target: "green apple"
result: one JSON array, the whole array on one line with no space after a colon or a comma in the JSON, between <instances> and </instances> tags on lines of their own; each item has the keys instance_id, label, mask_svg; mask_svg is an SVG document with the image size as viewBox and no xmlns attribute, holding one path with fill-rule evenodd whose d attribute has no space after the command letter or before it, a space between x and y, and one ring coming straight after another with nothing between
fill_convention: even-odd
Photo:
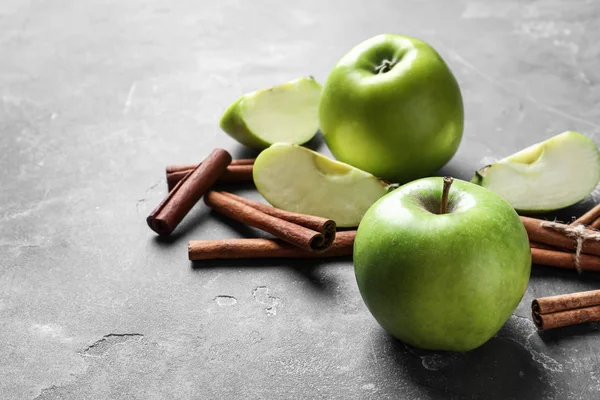
<instances>
[{"instance_id":1,"label":"green apple","mask_svg":"<svg viewBox=\"0 0 600 400\"><path fill-rule=\"evenodd\" d=\"M337 159L390 181L401 183L433 174L448 162L456 152L462 137L464 116L462 98L458 83L447 65L430 45L418 39L392 34L383 34L367 40L350 50L334 67L324 85L319 108L320 127L326 142L332 153Z\"/></svg>"},{"instance_id":2,"label":"green apple","mask_svg":"<svg viewBox=\"0 0 600 400\"><path fill-rule=\"evenodd\" d=\"M577 132L567 131L542 142L535 144L478 171L471 181L495 192L505 199L517 210L523 212L545 212L567 207L587 197L595 188L600 180L600 154L594 142L587 137Z\"/></svg>"},{"instance_id":3,"label":"green apple","mask_svg":"<svg viewBox=\"0 0 600 400\"><path fill-rule=\"evenodd\" d=\"M368 308L380 325L393 336L415 347L434 350L465 351L478 347L492 337L503 325L517 306L526 289L531 269L531 256L527 233L516 212L506 201L491 191L468 182L456 180L452 186L442 183L442 178L435 177L417 180L402 186L379 200L367 211L359 226L354 247L354 267L359 290ZM448 204L444 213L440 209L443 203ZM443 192L447 192L446 203L442 200Z\"/></svg>"},{"instance_id":4,"label":"green apple","mask_svg":"<svg viewBox=\"0 0 600 400\"><path fill-rule=\"evenodd\" d=\"M303 77L284 84L246 94L242 96L229 106L221 118L220 125L225 132L244 145L258 149L264 149L277 142L300 144L308 142L318 132L318 107L322 86L311 77Z\"/></svg>"},{"instance_id":5,"label":"green apple","mask_svg":"<svg viewBox=\"0 0 600 400\"><path fill-rule=\"evenodd\" d=\"M377 200L388 192L388 185L372 175L346 164L332 160L318 153L297 145L279 143L261 152L254 163L253 178L257 189L266 200L275 207L285 210L333 219L339 227L348 227L357 226L367 209Z\"/></svg>"}]
</instances>

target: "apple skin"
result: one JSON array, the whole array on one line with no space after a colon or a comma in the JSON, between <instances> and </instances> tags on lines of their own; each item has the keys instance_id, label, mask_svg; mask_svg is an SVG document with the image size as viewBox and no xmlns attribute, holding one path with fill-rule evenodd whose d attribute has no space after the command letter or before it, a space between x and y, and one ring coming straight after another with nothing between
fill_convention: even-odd
<instances>
[{"instance_id":1,"label":"apple skin","mask_svg":"<svg viewBox=\"0 0 600 400\"><path fill-rule=\"evenodd\" d=\"M449 192L449 213L439 215L426 209L438 210L443 186L442 179L437 177L422 179L406 184L378 200L366 213L359 226L354 247L354 264L356 278L361 295L369 310L381 326L393 336L415 347L432 350L467 351L482 345L500 329L518 305L527 287L531 268L531 255L527 233L516 212L507 202L489 190L465 181L455 180Z\"/></svg>"},{"instance_id":2,"label":"apple skin","mask_svg":"<svg viewBox=\"0 0 600 400\"><path fill-rule=\"evenodd\" d=\"M448 162L456 152L462 137L464 118L463 104L459 85L447 65L430 45L418 39L394 34L383 34L368 39L350 50L333 68L324 86L319 107L320 127L326 142L333 155L339 160L371 173L376 176L397 183L403 183L433 174ZM378 74L375 70L385 59L396 63L388 72Z\"/></svg>"},{"instance_id":3,"label":"apple skin","mask_svg":"<svg viewBox=\"0 0 600 400\"><path fill-rule=\"evenodd\" d=\"M220 125L221 129L238 142L249 147L260 150L268 148L271 145L250 131L241 115L241 110L244 99L243 95L230 105L223 114L220 120Z\"/></svg>"}]
</instances>

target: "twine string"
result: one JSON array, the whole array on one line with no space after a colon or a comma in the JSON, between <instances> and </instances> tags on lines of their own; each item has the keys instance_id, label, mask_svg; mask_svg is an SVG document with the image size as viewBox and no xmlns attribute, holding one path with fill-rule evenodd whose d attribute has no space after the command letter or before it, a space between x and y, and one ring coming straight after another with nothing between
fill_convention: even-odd
<instances>
[{"instance_id":1,"label":"twine string","mask_svg":"<svg viewBox=\"0 0 600 400\"><path fill-rule=\"evenodd\" d=\"M582 224L570 225L549 221L541 221L541 226L553 229L566 235L566 236L575 240L575 246L574 261L576 270L581 274L582 271L580 264L580 259L583 245L585 240L593 240L600 241L600 233L588 233L586 227Z\"/></svg>"}]
</instances>

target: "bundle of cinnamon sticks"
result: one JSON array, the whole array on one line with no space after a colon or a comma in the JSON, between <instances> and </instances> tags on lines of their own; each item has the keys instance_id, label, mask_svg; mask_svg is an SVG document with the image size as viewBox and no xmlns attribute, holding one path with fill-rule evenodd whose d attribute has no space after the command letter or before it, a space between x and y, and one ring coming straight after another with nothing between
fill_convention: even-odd
<instances>
[{"instance_id":1,"label":"bundle of cinnamon sticks","mask_svg":"<svg viewBox=\"0 0 600 400\"><path fill-rule=\"evenodd\" d=\"M160 235L170 235L195 204L203 197L206 205L227 217L262 230L276 237L272 239L257 238L213 240L193 240L189 242L188 253L189 260L233 259L246 258L306 258L352 256L356 230L337 232L335 222L325 218L289 212L224 191L214 191L214 185L220 183L239 183L252 182L253 159L233 160L230 154L222 149L215 149L202 163L170 166L165 169L169 191L166 197L148 217L147 222L150 228ZM552 267L576 269L580 271L600 271L600 232L593 229L600 227L600 204L570 224L564 224L521 216L529 237L533 263ZM532 306L533 319L540 329L547 329L600 319L600 294L575 294L535 299Z\"/></svg>"},{"instance_id":2,"label":"bundle of cinnamon sticks","mask_svg":"<svg viewBox=\"0 0 600 400\"><path fill-rule=\"evenodd\" d=\"M595 322L600 321L600 290L589 291L535 299L532 303L532 314L533 320L539 330L545 330L550 329L588 322Z\"/></svg>"},{"instance_id":3,"label":"bundle of cinnamon sticks","mask_svg":"<svg viewBox=\"0 0 600 400\"><path fill-rule=\"evenodd\" d=\"M600 232L585 228L579 224L564 224L536 219L522 216L521 219L527 230L530 242L532 258L534 264L563 268L576 269L580 271L600 271Z\"/></svg>"},{"instance_id":4,"label":"bundle of cinnamon sticks","mask_svg":"<svg viewBox=\"0 0 600 400\"><path fill-rule=\"evenodd\" d=\"M285 211L227 192L214 190L213 185L217 183L236 183L251 182L254 159L233 160L230 154L222 149L215 149L202 163L171 166L166 167L166 174L169 191L168 195L146 219L150 228L160 235L165 236L170 235L194 205L203 197L206 205L227 217L260 229L275 236L275 239L238 239L191 241L188 250L190 260L201 260L223 258L292 257L304 258L341 256L351 254L355 231L344 232L337 235L335 222L329 219Z\"/></svg>"},{"instance_id":5,"label":"bundle of cinnamon sticks","mask_svg":"<svg viewBox=\"0 0 600 400\"><path fill-rule=\"evenodd\" d=\"M563 268L575 269L579 271L600 271L600 232L593 230L600 227L600 205L597 205L570 224L563 224L524 217L520 217L527 230L530 241L532 260L534 264ZM532 317L535 324L540 330L545 330L568 326L587 322L600 321L600 291L580 292L534 299L532 303Z\"/></svg>"}]
</instances>

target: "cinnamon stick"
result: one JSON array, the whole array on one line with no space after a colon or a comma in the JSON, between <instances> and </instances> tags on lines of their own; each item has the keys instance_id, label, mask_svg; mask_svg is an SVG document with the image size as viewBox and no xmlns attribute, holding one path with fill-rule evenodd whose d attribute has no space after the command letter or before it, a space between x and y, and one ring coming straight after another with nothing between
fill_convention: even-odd
<instances>
[{"instance_id":1,"label":"cinnamon stick","mask_svg":"<svg viewBox=\"0 0 600 400\"><path fill-rule=\"evenodd\" d=\"M589 228L594 229L600 229L600 217L595 220L589 225Z\"/></svg>"},{"instance_id":2,"label":"cinnamon stick","mask_svg":"<svg viewBox=\"0 0 600 400\"><path fill-rule=\"evenodd\" d=\"M570 224L574 226L577 225L581 224L585 226L589 226L590 225L600 218L600 204L596 205L596 206L589 210L577 219ZM598 223L600 224L600 220Z\"/></svg>"},{"instance_id":3,"label":"cinnamon stick","mask_svg":"<svg viewBox=\"0 0 600 400\"><path fill-rule=\"evenodd\" d=\"M535 264L561 268L573 269L577 269L580 271L600 271L600 256L581 254L579 256L578 266L574 253L564 252L565 251L537 248L532 246L531 251L532 259L532 263Z\"/></svg>"},{"instance_id":4,"label":"cinnamon stick","mask_svg":"<svg viewBox=\"0 0 600 400\"><path fill-rule=\"evenodd\" d=\"M240 183L253 182L253 177L252 173L254 165L248 164L246 165L232 165L228 166L225 172L221 176L218 181L220 183ZM191 171L189 170L171 171L170 173L167 169L166 178L169 191L186 175ZM172 166L166 168L178 167L180 166Z\"/></svg>"},{"instance_id":5,"label":"cinnamon stick","mask_svg":"<svg viewBox=\"0 0 600 400\"><path fill-rule=\"evenodd\" d=\"M325 239L323 234L314 230L305 227L270 215L258 210L219 192L211 191L205 195L204 200L206 205L212 208L216 211L228 217L260 229L298 247L308 251L324 251L330 243L325 243Z\"/></svg>"},{"instance_id":6,"label":"cinnamon stick","mask_svg":"<svg viewBox=\"0 0 600 400\"><path fill-rule=\"evenodd\" d=\"M557 248L555 247L539 243L533 242L530 241L530 248L542 249L551 250L557 250Z\"/></svg>"},{"instance_id":7,"label":"cinnamon stick","mask_svg":"<svg viewBox=\"0 0 600 400\"><path fill-rule=\"evenodd\" d=\"M230 165L225 172L218 181L221 183L240 183L253 182L253 165Z\"/></svg>"},{"instance_id":8,"label":"cinnamon stick","mask_svg":"<svg viewBox=\"0 0 600 400\"><path fill-rule=\"evenodd\" d=\"M550 222L533 218L521 216L521 220L526 228L530 241L572 251L575 251L577 246L577 236L569 237L566 232L561 232L551 227L541 225ZM600 241L594 238L599 232L588 229L583 229L576 235L591 236L589 239L583 239L581 246L581 252L587 254L600 255ZM576 228L569 225L564 224L552 223L558 228L565 230L572 230Z\"/></svg>"},{"instance_id":9,"label":"cinnamon stick","mask_svg":"<svg viewBox=\"0 0 600 400\"><path fill-rule=\"evenodd\" d=\"M546 297L533 300L532 305L532 318L538 329L544 330L567 326L587 322L600 321L600 290L589 291L556 296Z\"/></svg>"},{"instance_id":10,"label":"cinnamon stick","mask_svg":"<svg viewBox=\"0 0 600 400\"><path fill-rule=\"evenodd\" d=\"M168 190L170 191L176 186L178 182L186 176L189 172L190 171L184 170L182 171L178 171L170 173L167 173L166 178Z\"/></svg>"},{"instance_id":11,"label":"cinnamon stick","mask_svg":"<svg viewBox=\"0 0 600 400\"><path fill-rule=\"evenodd\" d=\"M227 192L219 192L224 195L272 216L278 218L291 222L322 233L324 237L324 247L328 247L334 240L336 233L336 224L333 220L321 217L287 211L280 209Z\"/></svg>"},{"instance_id":12,"label":"cinnamon stick","mask_svg":"<svg viewBox=\"0 0 600 400\"><path fill-rule=\"evenodd\" d=\"M189 172L197 167L199 163L191 164L171 165L166 167L166 175L171 173L184 171ZM256 159L253 158L246 159L233 159L230 164L230 166L249 165L253 165Z\"/></svg>"},{"instance_id":13,"label":"cinnamon stick","mask_svg":"<svg viewBox=\"0 0 600 400\"><path fill-rule=\"evenodd\" d=\"M147 222L150 228L160 235L169 235L177 226L194 205L225 171L231 160L231 155L226 151L222 149L214 149L208 157L191 172L186 175L168 194L164 200L153 210L147 218Z\"/></svg>"},{"instance_id":14,"label":"cinnamon stick","mask_svg":"<svg viewBox=\"0 0 600 400\"><path fill-rule=\"evenodd\" d=\"M339 257L352 255L353 251L353 245L356 234L356 230L338 232L332 245L326 250L318 253L304 250L279 239L236 239L214 240L195 240L189 242L188 251L189 260L239 259L262 258L306 258Z\"/></svg>"}]
</instances>

